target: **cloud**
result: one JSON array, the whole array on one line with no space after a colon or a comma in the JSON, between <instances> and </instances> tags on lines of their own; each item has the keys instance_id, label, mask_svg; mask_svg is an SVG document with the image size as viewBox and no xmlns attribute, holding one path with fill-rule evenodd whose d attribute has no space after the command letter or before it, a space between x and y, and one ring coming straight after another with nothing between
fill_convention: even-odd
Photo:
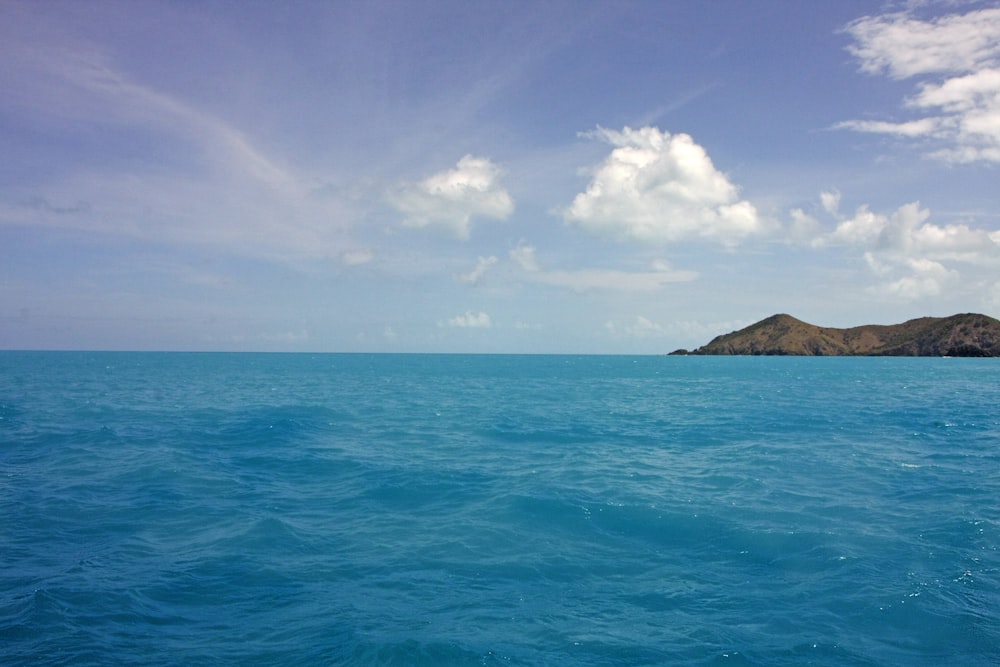
<instances>
[{"instance_id":1,"label":"cloud","mask_svg":"<svg viewBox=\"0 0 1000 667\"><path fill-rule=\"evenodd\" d=\"M896 280L884 283L869 289L874 293L890 296L902 301L914 301L938 295L948 286L953 285L959 282L960 276L957 271L948 269L940 263L926 259L903 259L904 268L908 270L908 274ZM877 260L866 254L866 258L876 272L891 272L894 268L880 266Z\"/></svg>"},{"instance_id":2,"label":"cloud","mask_svg":"<svg viewBox=\"0 0 1000 667\"><path fill-rule=\"evenodd\" d=\"M929 155L950 163L1000 162L1000 8L991 8L924 21L903 13L864 17L847 25L845 30L855 41L848 49L859 61L861 71L870 74L884 74L898 80L922 76L915 94L903 101L904 107L923 116L901 122L878 120L851 120L836 124L835 128L890 135L905 139L920 139L929 144Z\"/></svg>"},{"instance_id":3,"label":"cloud","mask_svg":"<svg viewBox=\"0 0 1000 667\"><path fill-rule=\"evenodd\" d=\"M790 215L792 219L789 229L789 235L792 241L800 243L815 243L816 239L820 236L821 224L818 220L804 211L800 208L791 210Z\"/></svg>"},{"instance_id":4,"label":"cloud","mask_svg":"<svg viewBox=\"0 0 1000 667\"><path fill-rule=\"evenodd\" d=\"M459 282L476 285L482 277L492 266L496 264L498 260L495 256L485 257L479 256L477 262L476 267L468 273L464 274L460 274L455 277Z\"/></svg>"},{"instance_id":5,"label":"cloud","mask_svg":"<svg viewBox=\"0 0 1000 667\"><path fill-rule=\"evenodd\" d=\"M389 195L389 202L404 215L403 226L421 229L440 229L462 240L469 239L472 218L480 217L502 220L510 216L514 209L513 199L500 184L501 170L488 159L466 155L458 161L456 168L434 174L416 184L405 184Z\"/></svg>"},{"instance_id":6,"label":"cloud","mask_svg":"<svg viewBox=\"0 0 1000 667\"><path fill-rule=\"evenodd\" d=\"M847 49L861 62L861 71L872 74L887 73L894 79L903 79L919 75L943 72L965 72L996 61L1000 53L1000 7L944 16L930 21L923 21L902 13L863 17L848 24L846 30L857 42Z\"/></svg>"},{"instance_id":7,"label":"cloud","mask_svg":"<svg viewBox=\"0 0 1000 667\"><path fill-rule=\"evenodd\" d=\"M992 284L989 288L985 303L994 308L1000 308L1000 280Z\"/></svg>"},{"instance_id":8,"label":"cloud","mask_svg":"<svg viewBox=\"0 0 1000 667\"><path fill-rule=\"evenodd\" d=\"M310 257L336 257L346 238L348 202L313 193L306 178L275 155L268 154L242 129L184 97L166 91L131 74L110 55L92 43L72 38L36 41L30 34L6 40L0 49L18 67L3 73L2 83L11 96L13 107L56 136L68 132L100 138L101 148L99 167L71 160L53 167L50 181L32 186L39 194L25 197L29 204L9 204L0 208L0 223L65 228L148 239L180 245L206 244L238 254L279 259Z\"/></svg>"},{"instance_id":9,"label":"cloud","mask_svg":"<svg viewBox=\"0 0 1000 667\"><path fill-rule=\"evenodd\" d=\"M514 329L517 330L527 331L528 330L539 330L543 328L543 326L539 324L532 324L524 322L519 320L514 323Z\"/></svg>"},{"instance_id":10,"label":"cloud","mask_svg":"<svg viewBox=\"0 0 1000 667\"><path fill-rule=\"evenodd\" d=\"M852 218L841 220L836 227L834 231L825 238L820 240L820 245L827 244L841 244L871 246L878 243L882 234L889 222L885 216L871 212L867 205L861 205L856 211ZM925 218L929 213L925 211L921 215Z\"/></svg>"},{"instance_id":11,"label":"cloud","mask_svg":"<svg viewBox=\"0 0 1000 667\"><path fill-rule=\"evenodd\" d=\"M593 170L592 179L586 190L576 195L570 207L563 211L563 217L568 223L593 233L619 239L658 244L693 239L707 239L732 247L748 236L765 231L765 227L752 203L739 199L739 189L730 182L726 175L716 170L706 151L687 134L673 135L648 126L637 129L626 127L621 132L602 128L584 135L604 141L614 147L609 156Z\"/></svg>"},{"instance_id":12,"label":"cloud","mask_svg":"<svg viewBox=\"0 0 1000 667\"><path fill-rule=\"evenodd\" d=\"M526 244L522 241L518 246L511 250L509 254L511 258L525 271L530 272L537 272L541 270L536 254L536 247Z\"/></svg>"},{"instance_id":13,"label":"cloud","mask_svg":"<svg viewBox=\"0 0 1000 667\"><path fill-rule=\"evenodd\" d=\"M229 123L178 98L129 77L114 60L97 48L87 43L73 43L66 45L20 43L11 46L11 56L27 68L24 78L14 84L28 89L29 104L44 114L58 115L95 124L131 125L166 132L198 149L201 164L233 177L248 178L263 186L274 188L292 187L296 178L273 159L261 152L244 133ZM30 82L22 80L33 75L37 78Z\"/></svg>"},{"instance_id":14,"label":"cloud","mask_svg":"<svg viewBox=\"0 0 1000 667\"><path fill-rule=\"evenodd\" d=\"M792 211L792 231L813 230L811 245L816 248L841 246L858 250L872 274L881 281L871 292L906 301L911 301L941 294L945 288L958 283L961 274L949 265L954 263L990 267L1000 266L1000 232L975 229L963 224L938 225L930 222L931 212L915 201L899 207L889 215L874 212L866 205L859 206L851 218L834 212L835 226L831 231L823 232L821 223L799 209Z\"/></svg>"},{"instance_id":15,"label":"cloud","mask_svg":"<svg viewBox=\"0 0 1000 667\"><path fill-rule=\"evenodd\" d=\"M935 118L925 118L917 120L904 122L870 121L844 121L834 126L838 129L848 129L860 132L878 134L887 134L907 138L932 137L943 137L941 130L943 126L942 120Z\"/></svg>"},{"instance_id":16,"label":"cloud","mask_svg":"<svg viewBox=\"0 0 1000 667\"><path fill-rule=\"evenodd\" d=\"M537 260L535 247L522 243L510 251L510 258L524 270L525 279L531 282L557 287L567 288L579 292L595 290L642 291L654 291L669 283L688 282L696 279L698 274L694 271L675 269L663 261L654 262L650 270L633 272L609 269L545 270Z\"/></svg>"},{"instance_id":17,"label":"cloud","mask_svg":"<svg viewBox=\"0 0 1000 667\"><path fill-rule=\"evenodd\" d=\"M821 203L824 210L831 215L836 215L838 212L841 198L841 194L835 190L831 192L822 192L820 195Z\"/></svg>"},{"instance_id":18,"label":"cloud","mask_svg":"<svg viewBox=\"0 0 1000 667\"><path fill-rule=\"evenodd\" d=\"M371 262L374 258L374 253L369 249L358 249L347 251L341 254L340 259L343 264L348 267L353 267L363 265Z\"/></svg>"},{"instance_id":19,"label":"cloud","mask_svg":"<svg viewBox=\"0 0 1000 667\"><path fill-rule=\"evenodd\" d=\"M249 181L218 180L210 176L174 173L121 173L109 169L105 171L81 172L61 182L44 185L54 201L85 200L88 205L73 213L57 212L19 203L0 204L0 225L12 225L84 230L88 233L130 237L179 246L210 246L235 255L259 257L280 261L294 261L304 258L338 258L348 238L350 211L335 202L322 202L291 192L274 191Z\"/></svg>"},{"instance_id":20,"label":"cloud","mask_svg":"<svg viewBox=\"0 0 1000 667\"><path fill-rule=\"evenodd\" d=\"M621 325L609 320L604 324L605 328L610 334L614 336L643 339L661 337L667 333L664 327L639 314L632 323Z\"/></svg>"},{"instance_id":21,"label":"cloud","mask_svg":"<svg viewBox=\"0 0 1000 667\"><path fill-rule=\"evenodd\" d=\"M630 272L607 269L581 269L583 270L565 271L556 270L537 273L533 281L548 285L568 288L579 292L595 290L646 291L654 291L669 283L688 282L696 278L698 274L692 271L682 271L658 270L642 272Z\"/></svg>"},{"instance_id":22,"label":"cloud","mask_svg":"<svg viewBox=\"0 0 1000 667\"><path fill-rule=\"evenodd\" d=\"M463 328L489 328L493 325L490 316L486 313L481 311L477 313L470 311L466 311L466 313L450 318L443 326Z\"/></svg>"},{"instance_id":23,"label":"cloud","mask_svg":"<svg viewBox=\"0 0 1000 667\"><path fill-rule=\"evenodd\" d=\"M848 245L868 249L884 255L893 255L901 257L928 257L938 260L960 261L971 264L994 264L1000 262L1000 231L989 231L971 228L964 224L939 225L927 222L931 215L930 211L921 207L918 201L901 206L889 216L872 212L867 205L860 205L851 218L841 218L832 232L818 236L813 241L814 246Z\"/></svg>"}]
</instances>

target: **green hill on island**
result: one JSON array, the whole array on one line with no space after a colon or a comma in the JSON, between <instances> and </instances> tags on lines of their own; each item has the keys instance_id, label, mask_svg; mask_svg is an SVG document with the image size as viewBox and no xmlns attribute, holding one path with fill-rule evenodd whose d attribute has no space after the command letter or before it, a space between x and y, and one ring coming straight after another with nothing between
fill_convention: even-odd
<instances>
[{"instance_id":1,"label":"green hill on island","mask_svg":"<svg viewBox=\"0 0 1000 667\"><path fill-rule=\"evenodd\" d=\"M893 325L866 325L844 329L814 326L786 314L774 315L738 331L718 336L706 345L692 351L679 350L671 354L716 355L788 355L811 356L930 356L993 357L1000 356L1000 321L982 314L966 313L942 318L924 317Z\"/></svg>"}]
</instances>

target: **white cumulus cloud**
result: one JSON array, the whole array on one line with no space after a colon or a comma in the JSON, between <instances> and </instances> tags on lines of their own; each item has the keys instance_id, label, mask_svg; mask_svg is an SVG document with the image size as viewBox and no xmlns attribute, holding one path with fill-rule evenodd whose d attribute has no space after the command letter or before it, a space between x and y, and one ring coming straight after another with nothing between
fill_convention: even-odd
<instances>
[{"instance_id":1,"label":"white cumulus cloud","mask_svg":"<svg viewBox=\"0 0 1000 667\"><path fill-rule=\"evenodd\" d=\"M792 211L792 230L813 231L811 245L816 248L840 246L857 249L872 273L880 282L872 291L889 297L910 301L942 294L945 288L957 284L962 276L951 265L955 263L984 267L1000 266L1000 232L972 228L964 224L939 225L930 222L931 212L915 201L899 207L889 215L874 212L866 205L859 206L850 218L827 206L826 198L821 198L825 209L836 219L832 230L822 233L822 223L799 209Z\"/></svg>"},{"instance_id":2,"label":"white cumulus cloud","mask_svg":"<svg viewBox=\"0 0 1000 667\"><path fill-rule=\"evenodd\" d=\"M1000 162L1000 8L990 8L924 21L905 13L863 17L847 25L846 31L855 40L848 50L859 60L861 71L870 74L886 74L894 79L921 78L915 94L903 101L903 106L921 117L900 121L872 120L851 120L840 123L835 127L927 141L933 156L951 163Z\"/></svg>"},{"instance_id":3,"label":"white cumulus cloud","mask_svg":"<svg viewBox=\"0 0 1000 667\"><path fill-rule=\"evenodd\" d=\"M872 246L878 243L883 232L886 228L889 221L885 215L873 213L866 205L862 205L856 211L853 217L841 220L833 232L825 239L825 243L842 243L852 245ZM926 210L922 215L925 219L927 214Z\"/></svg>"},{"instance_id":4,"label":"white cumulus cloud","mask_svg":"<svg viewBox=\"0 0 1000 667\"><path fill-rule=\"evenodd\" d=\"M514 201L500 183L501 169L486 158L467 155L459 160L455 168L434 174L416 184L407 184L390 193L389 200L404 216L403 225L414 228L442 230L460 239L468 239L473 218L505 219L514 211Z\"/></svg>"},{"instance_id":5,"label":"white cumulus cloud","mask_svg":"<svg viewBox=\"0 0 1000 667\"><path fill-rule=\"evenodd\" d=\"M873 212L865 205L860 206L851 218L841 217L833 231L814 239L813 246L846 245L859 247L886 255L910 258L925 257L943 261L948 260L976 264L994 264L1000 262L1000 230L992 231L972 228L964 224L937 225L928 221L932 213L917 202L911 202L900 207L889 216Z\"/></svg>"},{"instance_id":6,"label":"white cumulus cloud","mask_svg":"<svg viewBox=\"0 0 1000 667\"><path fill-rule=\"evenodd\" d=\"M592 179L585 191L578 194L562 215L568 223L590 232L615 238L654 243L663 243L691 239L708 239L731 247L748 236L764 231L765 226L751 202L739 199L739 190L724 174L716 169L704 148L686 134L672 134L647 126L636 129L625 127L621 132L602 128L585 135L612 144L613 149L606 159L593 170Z\"/></svg>"},{"instance_id":7,"label":"white cumulus cloud","mask_svg":"<svg viewBox=\"0 0 1000 667\"><path fill-rule=\"evenodd\" d=\"M902 263L907 271L903 277L873 287L871 291L897 298L902 301L913 301L941 294L944 289L959 282L960 276L958 272L947 268L941 263L926 259L907 259Z\"/></svg>"}]
</instances>

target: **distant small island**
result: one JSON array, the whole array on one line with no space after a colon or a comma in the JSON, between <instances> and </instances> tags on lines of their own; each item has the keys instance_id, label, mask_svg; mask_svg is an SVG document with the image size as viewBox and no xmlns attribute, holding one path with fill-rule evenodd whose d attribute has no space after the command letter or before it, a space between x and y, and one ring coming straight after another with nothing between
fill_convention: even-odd
<instances>
[{"instance_id":1,"label":"distant small island","mask_svg":"<svg viewBox=\"0 0 1000 667\"><path fill-rule=\"evenodd\" d=\"M940 318L924 317L893 325L866 325L845 329L821 327L804 322L786 314L774 315L738 331L718 336L706 345L691 351L681 349L670 354L677 355L785 355L808 356L915 356L1000 357L1000 320L981 314L967 313Z\"/></svg>"}]
</instances>

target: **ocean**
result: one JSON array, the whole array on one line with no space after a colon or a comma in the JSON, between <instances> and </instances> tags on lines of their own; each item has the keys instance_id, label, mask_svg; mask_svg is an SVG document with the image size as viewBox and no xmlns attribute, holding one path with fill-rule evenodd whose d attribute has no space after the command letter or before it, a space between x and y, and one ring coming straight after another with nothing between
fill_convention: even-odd
<instances>
[{"instance_id":1,"label":"ocean","mask_svg":"<svg viewBox=\"0 0 1000 667\"><path fill-rule=\"evenodd\" d=\"M7 665L824 665L999 665L1000 641L1000 359L870 358L0 352L0 663Z\"/></svg>"}]
</instances>

